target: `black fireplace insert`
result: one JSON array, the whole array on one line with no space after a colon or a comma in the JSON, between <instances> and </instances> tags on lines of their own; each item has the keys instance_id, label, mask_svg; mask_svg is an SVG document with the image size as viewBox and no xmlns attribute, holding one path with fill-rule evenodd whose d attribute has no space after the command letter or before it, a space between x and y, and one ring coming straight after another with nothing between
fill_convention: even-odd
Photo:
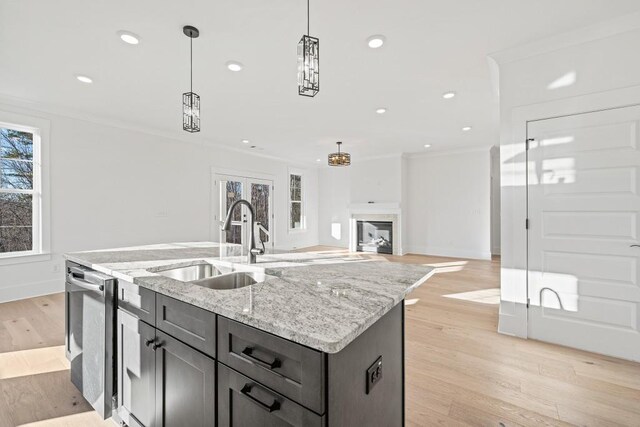
<instances>
[{"instance_id":1,"label":"black fireplace insert","mask_svg":"<svg viewBox=\"0 0 640 427\"><path fill-rule=\"evenodd\" d=\"M384 253L389 254L393 254L393 223L390 221L357 221L357 251L366 252Z\"/></svg>"}]
</instances>

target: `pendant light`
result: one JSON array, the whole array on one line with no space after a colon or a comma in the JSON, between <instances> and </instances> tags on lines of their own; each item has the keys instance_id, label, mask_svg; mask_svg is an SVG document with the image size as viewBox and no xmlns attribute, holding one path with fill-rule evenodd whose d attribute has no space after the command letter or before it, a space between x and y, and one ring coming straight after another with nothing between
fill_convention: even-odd
<instances>
[{"instance_id":1,"label":"pendant light","mask_svg":"<svg viewBox=\"0 0 640 427\"><path fill-rule=\"evenodd\" d=\"M183 130L193 133L200 131L200 96L193 92L193 39L199 37L199 30L192 26L183 26L183 33L190 38L190 91L183 94Z\"/></svg>"},{"instance_id":2,"label":"pendant light","mask_svg":"<svg viewBox=\"0 0 640 427\"><path fill-rule=\"evenodd\" d=\"M338 148L337 152L329 154L328 157L328 166L349 166L351 163L351 157L349 153L341 152L340 149L343 142L336 142Z\"/></svg>"},{"instance_id":3,"label":"pendant light","mask_svg":"<svg viewBox=\"0 0 640 427\"><path fill-rule=\"evenodd\" d=\"M319 91L319 39L310 36L309 25L309 0L307 0L307 34L302 36L297 47L298 63L298 91L300 96L314 97Z\"/></svg>"}]
</instances>

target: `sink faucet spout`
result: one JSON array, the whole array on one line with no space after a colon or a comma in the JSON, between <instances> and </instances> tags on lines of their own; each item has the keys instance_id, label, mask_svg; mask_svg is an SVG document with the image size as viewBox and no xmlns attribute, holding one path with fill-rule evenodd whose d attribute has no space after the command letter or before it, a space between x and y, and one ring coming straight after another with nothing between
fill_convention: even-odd
<instances>
[{"instance_id":1,"label":"sink faucet spout","mask_svg":"<svg viewBox=\"0 0 640 427\"><path fill-rule=\"evenodd\" d=\"M249 239L250 243L248 258L248 262L252 264L256 263L257 255L263 255L264 251L256 247L254 232L255 226L255 212L251 204L246 199L241 199L234 202L230 207L228 211L227 216L222 227L222 231L228 231L231 227L233 213L238 205L244 205L248 208L250 219Z\"/></svg>"}]
</instances>

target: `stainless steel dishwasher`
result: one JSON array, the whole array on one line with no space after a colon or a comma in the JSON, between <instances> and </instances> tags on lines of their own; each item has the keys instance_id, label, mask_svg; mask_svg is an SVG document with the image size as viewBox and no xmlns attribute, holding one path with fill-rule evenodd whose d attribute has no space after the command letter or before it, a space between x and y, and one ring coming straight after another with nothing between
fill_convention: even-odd
<instances>
[{"instance_id":1,"label":"stainless steel dishwasher","mask_svg":"<svg viewBox=\"0 0 640 427\"><path fill-rule=\"evenodd\" d=\"M66 343L66 355L71 365L71 380L85 398L104 419L111 417L114 406L113 397L116 389L115 382L115 315L116 279L107 275L72 262L67 261L65 290L66 296Z\"/></svg>"}]
</instances>

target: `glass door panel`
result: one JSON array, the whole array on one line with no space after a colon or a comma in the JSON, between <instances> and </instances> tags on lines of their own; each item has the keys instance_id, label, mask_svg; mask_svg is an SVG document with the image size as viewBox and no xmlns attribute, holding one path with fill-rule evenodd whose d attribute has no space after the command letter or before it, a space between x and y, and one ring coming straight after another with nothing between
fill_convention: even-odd
<instances>
[{"instance_id":1,"label":"glass door panel","mask_svg":"<svg viewBox=\"0 0 640 427\"><path fill-rule=\"evenodd\" d=\"M256 225L255 233L256 246L260 248L264 242L266 252L271 252L273 247L273 239L272 235L273 221L272 201L273 197L273 181L238 176L224 175L215 175L215 184L217 188L219 204L218 213L219 224L223 223L232 204L237 200L244 199L250 202L256 215L255 221L261 225ZM234 211L231 224L231 228L228 232L221 231L219 235L219 242L238 244L242 246L241 254L245 255L247 251L249 234L248 225L248 210L244 205ZM213 226L220 228L217 224Z\"/></svg>"},{"instance_id":2,"label":"glass door panel","mask_svg":"<svg viewBox=\"0 0 640 427\"><path fill-rule=\"evenodd\" d=\"M257 227L256 234L256 238L267 246L267 242L271 247L271 231L271 188L272 186L270 181L266 181L250 180L251 196L250 202L254 209L256 216L256 221L261 225ZM258 240L256 243L259 244Z\"/></svg>"}]
</instances>

